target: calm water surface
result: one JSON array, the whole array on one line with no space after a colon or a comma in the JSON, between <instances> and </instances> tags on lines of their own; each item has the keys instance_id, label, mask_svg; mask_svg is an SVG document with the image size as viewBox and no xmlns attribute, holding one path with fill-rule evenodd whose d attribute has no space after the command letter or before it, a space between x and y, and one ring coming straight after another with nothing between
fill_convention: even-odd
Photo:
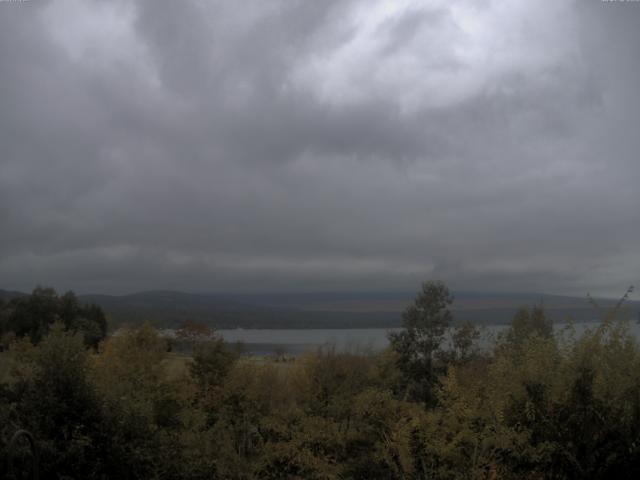
<instances>
[{"instance_id":1,"label":"calm water surface","mask_svg":"<svg viewBox=\"0 0 640 480\"><path fill-rule=\"evenodd\" d=\"M298 355L308 351L313 351L322 346L332 346L341 351L376 351L384 349L388 344L388 333L401 330L398 328L367 328L363 329L224 329L218 331L227 342L231 343L242 342L247 353L257 355L267 355L279 352L284 352L291 355ZM480 344L485 347L489 346L500 332L507 327L503 325L493 325L481 327L481 335ZM575 323L576 335L581 335L586 329L597 327L598 322ZM640 339L640 325L636 323L630 323L631 331ZM559 331L566 327L566 323L558 323L553 327Z\"/></svg>"}]
</instances>

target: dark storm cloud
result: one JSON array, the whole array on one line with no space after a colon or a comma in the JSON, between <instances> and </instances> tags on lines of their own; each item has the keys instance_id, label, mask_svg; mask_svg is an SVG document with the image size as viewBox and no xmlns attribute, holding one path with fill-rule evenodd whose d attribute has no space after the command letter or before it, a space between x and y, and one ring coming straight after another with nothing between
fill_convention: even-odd
<instances>
[{"instance_id":1,"label":"dark storm cloud","mask_svg":"<svg viewBox=\"0 0 640 480\"><path fill-rule=\"evenodd\" d=\"M1 287L28 289L38 282L81 291L128 291L150 288L204 290L414 289L420 280L440 277L460 289L615 293L636 280L640 259L638 211L640 170L638 30L640 5L632 2L372 2L234 1L32 2L0 3L0 266Z\"/></svg>"}]
</instances>

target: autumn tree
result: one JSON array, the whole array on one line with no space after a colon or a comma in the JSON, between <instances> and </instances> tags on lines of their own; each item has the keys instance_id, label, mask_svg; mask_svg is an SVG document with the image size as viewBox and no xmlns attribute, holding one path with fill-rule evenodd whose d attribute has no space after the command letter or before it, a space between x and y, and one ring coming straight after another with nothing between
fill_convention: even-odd
<instances>
[{"instance_id":1,"label":"autumn tree","mask_svg":"<svg viewBox=\"0 0 640 480\"><path fill-rule=\"evenodd\" d=\"M190 372L200 389L205 394L215 387L219 387L228 374L238 358L238 353L230 348L221 338L217 338L199 342L193 346L193 360L190 366Z\"/></svg>"},{"instance_id":2,"label":"autumn tree","mask_svg":"<svg viewBox=\"0 0 640 480\"><path fill-rule=\"evenodd\" d=\"M29 364L29 368L23 368L18 371L10 388L15 404L11 407L15 414L16 423L31 432L37 440L40 452L41 470L47 474L47 478L93 478L100 472L102 455L105 449L99 399L89 377L89 358L81 333L66 331L62 323L56 322L51 326L49 334L22 359Z\"/></svg>"},{"instance_id":3,"label":"autumn tree","mask_svg":"<svg viewBox=\"0 0 640 480\"><path fill-rule=\"evenodd\" d=\"M551 338L553 335L553 322L547 316L542 305L538 305L531 308L524 307L519 309L514 316L506 335L506 341L511 344L516 346L522 344L530 335L537 335L544 338Z\"/></svg>"}]
</instances>

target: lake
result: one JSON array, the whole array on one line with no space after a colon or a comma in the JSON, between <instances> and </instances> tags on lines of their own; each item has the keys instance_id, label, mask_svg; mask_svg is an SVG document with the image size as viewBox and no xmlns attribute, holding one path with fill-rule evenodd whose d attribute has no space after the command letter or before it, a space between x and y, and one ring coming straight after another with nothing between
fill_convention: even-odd
<instances>
[{"instance_id":1,"label":"lake","mask_svg":"<svg viewBox=\"0 0 640 480\"><path fill-rule=\"evenodd\" d=\"M254 355L270 355L279 351L291 355L299 355L309 351L313 351L324 345L333 345L338 351L378 351L384 349L388 344L388 333L402 330L398 328L365 328L361 329L222 329L217 331L228 343L242 342L246 353ZM505 325L491 325L481 327L481 335L480 344L484 347L491 345L496 336L508 326ZM600 322L584 322L575 324L576 335L581 335L587 328L595 328ZM640 338L640 324L635 322L630 324L631 331ZM556 323L553 327L558 331L565 327L567 323Z\"/></svg>"}]
</instances>

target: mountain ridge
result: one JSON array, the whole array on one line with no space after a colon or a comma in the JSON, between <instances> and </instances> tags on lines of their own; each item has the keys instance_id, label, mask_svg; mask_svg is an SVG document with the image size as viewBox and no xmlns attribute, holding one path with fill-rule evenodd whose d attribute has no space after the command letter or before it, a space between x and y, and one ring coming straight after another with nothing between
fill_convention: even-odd
<instances>
[{"instance_id":1,"label":"mountain ridge","mask_svg":"<svg viewBox=\"0 0 640 480\"><path fill-rule=\"evenodd\" d=\"M112 329L125 324L135 325L148 321L159 327L175 328L185 320L190 319L209 324L216 328L347 328L396 327L401 325L401 314L414 298L416 293L402 292L318 292L255 294L221 293L193 293L174 290L150 290L121 295L97 294L83 294L77 296L82 302L99 304L110 317ZM597 319L598 313L586 298L526 292L485 293L481 292L459 292L454 294L452 309L455 321L469 321L480 324L501 324L508 323L518 308L542 303L549 316L556 322L570 316L577 321L587 321ZM640 301L628 301L626 305L633 319L640 310ZM15 291L0 290L0 298L12 298L27 294ZM605 309L614 306L617 299L595 299Z\"/></svg>"}]
</instances>

